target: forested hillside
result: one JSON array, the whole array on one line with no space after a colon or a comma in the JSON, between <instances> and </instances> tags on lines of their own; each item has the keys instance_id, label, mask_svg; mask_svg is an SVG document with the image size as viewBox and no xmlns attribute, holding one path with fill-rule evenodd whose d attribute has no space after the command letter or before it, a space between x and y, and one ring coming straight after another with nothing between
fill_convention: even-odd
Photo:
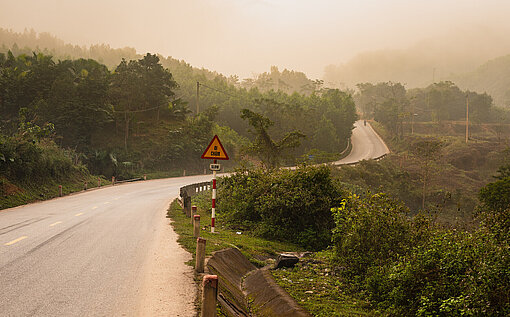
<instances>
[{"instance_id":1,"label":"forested hillside","mask_svg":"<svg viewBox=\"0 0 510 317\"><path fill-rule=\"evenodd\" d=\"M49 36L36 37L31 33L26 33L20 37L53 43L51 50L22 48L14 44L4 53L0 53L0 131L2 135L0 168L4 182L20 185L39 181L28 174L23 176L17 172L23 164L30 163L34 169L56 168L52 159L46 159L48 166L39 165L21 152L24 144L34 144L34 152L43 153L60 152L73 165L105 177L125 178L149 172L182 175L183 171L202 172L207 163L200 159L202 151L214 134L219 135L232 159L226 166L232 166L243 161L273 167L282 164L293 164L304 159L333 158L345 149L354 122L357 118L353 98L345 92L314 86L305 92L289 94L282 90L267 89L263 92L256 87L248 89L215 72L194 68L185 62L150 54L130 59L122 59L112 68L92 58L62 58L67 54L92 56L96 50L69 46ZM122 56L123 50L112 50L105 46L102 58L112 61ZM54 52L58 58L40 52ZM199 101L197 105L197 82L199 89ZM243 112L250 115L242 117Z\"/></svg>"},{"instance_id":2,"label":"forested hillside","mask_svg":"<svg viewBox=\"0 0 510 317\"><path fill-rule=\"evenodd\" d=\"M464 88L476 91L484 91L493 97L496 104L502 106L509 108L510 106L510 55L506 55L489 61L479 67L473 71L453 77L452 79Z\"/></svg>"}]
</instances>

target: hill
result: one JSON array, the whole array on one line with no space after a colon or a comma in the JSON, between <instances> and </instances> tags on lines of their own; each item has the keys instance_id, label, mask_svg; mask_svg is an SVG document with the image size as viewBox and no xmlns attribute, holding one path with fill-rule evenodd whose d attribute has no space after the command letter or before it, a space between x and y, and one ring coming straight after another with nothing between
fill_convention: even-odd
<instances>
[{"instance_id":1,"label":"hill","mask_svg":"<svg viewBox=\"0 0 510 317\"><path fill-rule=\"evenodd\" d=\"M502 56L489 61L480 66L473 71L461 75L453 76L452 80L457 83L460 87L480 92L486 92L493 97L495 104L499 106L510 107L510 55Z\"/></svg>"},{"instance_id":2,"label":"hill","mask_svg":"<svg viewBox=\"0 0 510 317\"><path fill-rule=\"evenodd\" d=\"M435 82L446 81L452 81L463 89L468 89L480 93L487 93L492 96L496 106L508 106L509 100L508 84L510 76L510 45L501 32L485 32L480 29L472 32L451 33L419 42L410 47L398 49L384 49L359 53L343 64L330 65L325 68L324 79L326 86L346 88L353 88L360 83L370 83L389 82L402 83L409 89L427 86Z\"/></svg>"}]
</instances>

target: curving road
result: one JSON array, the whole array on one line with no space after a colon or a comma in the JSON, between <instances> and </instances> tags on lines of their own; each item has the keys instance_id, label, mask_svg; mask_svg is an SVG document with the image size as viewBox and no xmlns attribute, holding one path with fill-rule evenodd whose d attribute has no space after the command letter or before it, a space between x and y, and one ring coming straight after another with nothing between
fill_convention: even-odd
<instances>
[{"instance_id":1,"label":"curving road","mask_svg":"<svg viewBox=\"0 0 510 317\"><path fill-rule=\"evenodd\" d=\"M362 160L375 159L382 157L384 155L390 153L388 148L380 136L376 133L368 122L367 122L365 126L363 120L359 120L355 122L353 132L351 137L352 149L348 156L340 160L332 163L335 165L340 165L353 164Z\"/></svg>"},{"instance_id":2,"label":"curving road","mask_svg":"<svg viewBox=\"0 0 510 317\"><path fill-rule=\"evenodd\" d=\"M184 263L192 258L176 243L176 237L165 218L166 210L171 200L177 196L180 187L192 183L210 180L212 175L203 175L141 182L107 187L52 200L0 211L0 316L195 316L193 304L195 291L191 269ZM334 164L349 164L364 159L376 158L388 152L387 147L368 124L364 126L362 121L358 121L352 135L353 148L350 155Z\"/></svg>"},{"instance_id":3,"label":"curving road","mask_svg":"<svg viewBox=\"0 0 510 317\"><path fill-rule=\"evenodd\" d=\"M194 288L192 272L185 262L191 258L165 230L172 231L165 216L170 201L177 196L181 186L191 183L211 180L211 175L203 175L141 182L108 187L52 200L0 211L0 316L155 316L194 316ZM150 281L153 269L159 266L165 273L151 278L157 282ZM157 294L163 290L153 288L168 288L172 294ZM173 241L162 244L160 240L166 238ZM156 285L165 278L165 285ZM158 304L157 300L167 301Z\"/></svg>"}]
</instances>

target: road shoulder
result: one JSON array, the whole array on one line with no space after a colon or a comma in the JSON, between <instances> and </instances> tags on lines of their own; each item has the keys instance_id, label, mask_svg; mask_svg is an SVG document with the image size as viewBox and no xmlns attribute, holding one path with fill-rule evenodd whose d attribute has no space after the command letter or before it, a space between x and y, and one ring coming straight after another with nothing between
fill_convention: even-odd
<instances>
[{"instance_id":1,"label":"road shoulder","mask_svg":"<svg viewBox=\"0 0 510 317\"><path fill-rule=\"evenodd\" d=\"M192 268L184 263L192 259L191 254L184 250L177 242L178 236L170 225L170 220L166 216L168 204L165 209L160 212L161 220L154 233L155 239L152 247L149 251L149 259L147 265L146 279L142 291L142 297L139 310L139 316L195 316L196 314L194 303L196 296L196 288L194 280Z\"/></svg>"}]
</instances>

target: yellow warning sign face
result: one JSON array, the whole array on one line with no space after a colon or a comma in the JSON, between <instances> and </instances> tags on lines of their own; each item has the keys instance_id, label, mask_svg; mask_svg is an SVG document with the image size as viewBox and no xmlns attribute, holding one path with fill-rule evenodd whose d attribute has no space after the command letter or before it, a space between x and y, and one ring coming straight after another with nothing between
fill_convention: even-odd
<instances>
[{"instance_id":1,"label":"yellow warning sign face","mask_svg":"<svg viewBox=\"0 0 510 317\"><path fill-rule=\"evenodd\" d=\"M204 152L201 157L203 159L210 159L225 160L229 160L229 158L217 135L215 135L205 151Z\"/></svg>"}]
</instances>

